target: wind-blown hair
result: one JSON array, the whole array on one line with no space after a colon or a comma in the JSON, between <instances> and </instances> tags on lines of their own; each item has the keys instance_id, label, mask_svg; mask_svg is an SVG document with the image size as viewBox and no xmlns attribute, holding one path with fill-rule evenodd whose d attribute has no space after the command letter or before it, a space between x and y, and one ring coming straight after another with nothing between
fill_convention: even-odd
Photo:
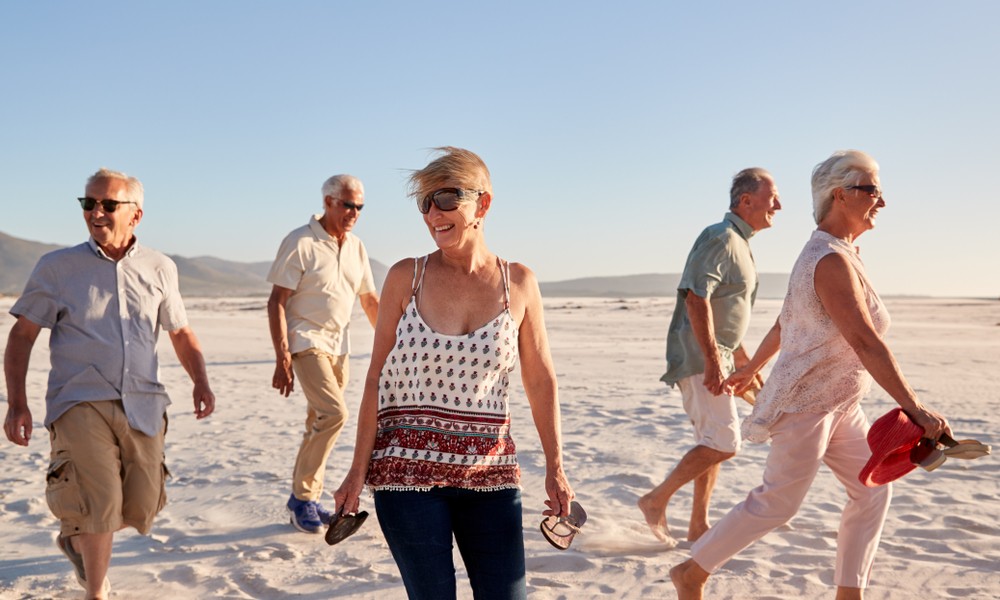
<instances>
[{"instance_id":1,"label":"wind-blown hair","mask_svg":"<svg viewBox=\"0 0 1000 600\"><path fill-rule=\"evenodd\" d=\"M733 178L730 193L730 211L738 207L740 198L745 193L755 193L763 181L773 179L769 172L763 168L755 167L740 170Z\"/></svg>"},{"instance_id":2,"label":"wind-blown hair","mask_svg":"<svg viewBox=\"0 0 1000 600\"><path fill-rule=\"evenodd\" d=\"M492 186L489 171L484 161L473 152L457 147L446 146L433 149L441 154L422 169L411 172L408 183L408 196L419 198L439 188L456 186L466 189L471 189L489 192L492 196Z\"/></svg>"},{"instance_id":3,"label":"wind-blown hair","mask_svg":"<svg viewBox=\"0 0 1000 600\"><path fill-rule=\"evenodd\" d=\"M361 180L349 174L342 174L332 176L323 183L321 190L323 200L328 196L338 198L340 193L346 189L354 191L363 194L364 190Z\"/></svg>"},{"instance_id":4,"label":"wind-blown hair","mask_svg":"<svg viewBox=\"0 0 1000 600\"><path fill-rule=\"evenodd\" d=\"M858 184L865 175L877 175L879 167L876 161L867 153L857 150L842 150L834 152L828 159L818 164L813 170L811 182L814 210L814 219L817 224L821 222L829 212L833 199L833 194L835 189Z\"/></svg>"},{"instance_id":5,"label":"wind-blown hair","mask_svg":"<svg viewBox=\"0 0 1000 600\"><path fill-rule=\"evenodd\" d=\"M136 202L136 208L140 210L143 208L144 196L144 190L142 184L137 178L129 176L122 172L112 170L102 167L87 179L86 186L89 186L97 180L106 179L115 179L123 181L126 186L126 190L125 197L126 201Z\"/></svg>"}]
</instances>

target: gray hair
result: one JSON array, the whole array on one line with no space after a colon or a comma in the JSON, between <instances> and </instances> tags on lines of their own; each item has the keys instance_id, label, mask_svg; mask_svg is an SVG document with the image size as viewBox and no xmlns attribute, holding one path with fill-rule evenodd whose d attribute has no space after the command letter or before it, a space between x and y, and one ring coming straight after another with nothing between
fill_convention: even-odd
<instances>
[{"instance_id":1,"label":"gray hair","mask_svg":"<svg viewBox=\"0 0 1000 600\"><path fill-rule=\"evenodd\" d=\"M876 161L867 153L857 150L840 150L835 152L827 159L814 167L811 181L814 211L814 220L818 224L826 217L832 205L834 190L852 185L857 185L865 175L877 175L879 167Z\"/></svg>"},{"instance_id":2,"label":"gray hair","mask_svg":"<svg viewBox=\"0 0 1000 600\"><path fill-rule=\"evenodd\" d=\"M332 176L323 183L321 190L324 199L328 196L336 198L343 190L348 189L363 194L364 190L361 180L351 175L345 174L341 174Z\"/></svg>"},{"instance_id":3,"label":"gray hair","mask_svg":"<svg viewBox=\"0 0 1000 600\"><path fill-rule=\"evenodd\" d=\"M97 180L106 179L111 179L123 181L126 187L125 200L136 204L137 209L143 209L144 191L142 184L137 178L129 176L122 172L112 170L102 167L95 173L88 178L85 186L89 186Z\"/></svg>"},{"instance_id":4,"label":"gray hair","mask_svg":"<svg viewBox=\"0 0 1000 600\"><path fill-rule=\"evenodd\" d=\"M730 210L736 209L739 204L740 198L743 194L750 193L755 193L759 188L761 183L766 180L774 180L767 170L759 167L752 167L740 171L733 177L730 192Z\"/></svg>"}]
</instances>

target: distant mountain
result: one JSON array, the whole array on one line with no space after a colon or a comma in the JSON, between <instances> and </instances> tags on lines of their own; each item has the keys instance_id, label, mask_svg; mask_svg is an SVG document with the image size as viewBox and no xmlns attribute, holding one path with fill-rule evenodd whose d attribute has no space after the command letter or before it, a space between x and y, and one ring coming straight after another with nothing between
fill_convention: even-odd
<instances>
[{"instance_id":1,"label":"distant mountain","mask_svg":"<svg viewBox=\"0 0 1000 600\"><path fill-rule=\"evenodd\" d=\"M43 254L61 248L57 245L47 244L19 239L0 232L0 295L19 295L23 290L23 286L38 260Z\"/></svg>"},{"instance_id":2,"label":"distant mountain","mask_svg":"<svg viewBox=\"0 0 1000 600\"><path fill-rule=\"evenodd\" d=\"M271 262L242 263L210 257L189 258L171 255L178 268L181 292L189 296L224 296L261 295L269 293L271 285L265 281ZM647 297L674 296L680 274L641 274L623 276L583 278L563 281L539 283L544 297ZM32 269L42 255L62 246L18 239L0 232L0 295L19 295ZM761 273L758 296L762 298L783 298L787 287L788 274ZM379 291L388 270L388 266L371 259L374 278Z\"/></svg>"},{"instance_id":3,"label":"distant mountain","mask_svg":"<svg viewBox=\"0 0 1000 600\"><path fill-rule=\"evenodd\" d=\"M224 260L212 257L189 258L175 255L171 255L177 266L182 294L190 296L222 296L261 295L269 293L271 286L265 279L271 262L244 263ZM0 295L19 295L33 268L41 256L62 246L18 239L0 232ZM372 259L371 264L376 285L380 289L388 268Z\"/></svg>"},{"instance_id":4,"label":"distant mountain","mask_svg":"<svg viewBox=\"0 0 1000 600\"><path fill-rule=\"evenodd\" d=\"M649 297L674 296L680 279L680 274L641 274L637 275L584 278L553 282L539 283L543 297ZM783 298L787 289L788 274L761 273L758 298Z\"/></svg>"}]
</instances>

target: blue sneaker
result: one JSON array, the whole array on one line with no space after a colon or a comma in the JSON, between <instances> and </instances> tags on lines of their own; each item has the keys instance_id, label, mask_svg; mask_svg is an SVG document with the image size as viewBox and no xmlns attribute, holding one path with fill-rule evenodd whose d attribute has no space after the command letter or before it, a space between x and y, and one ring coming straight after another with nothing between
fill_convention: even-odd
<instances>
[{"instance_id":1,"label":"blue sneaker","mask_svg":"<svg viewBox=\"0 0 1000 600\"><path fill-rule=\"evenodd\" d=\"M293 526L300 531L307 533L321 533L323 524L317 509L319 508L318 503L313 501L300 501L291 494L286 506L290 514L290 521Z\"/></svg>"},{"instance_id":2,"label":"blue sneaker","mask_svg":"<svg viewBox=\"0 0 1000 600\"><path fill-rule=\"evenodd\" d=\"M329 525L333 517L333 513L330 512L323 508L319 502L313 502L314 506L315 504L317 514L320 520L323 525Z\"/></svg>"}]
</instances>

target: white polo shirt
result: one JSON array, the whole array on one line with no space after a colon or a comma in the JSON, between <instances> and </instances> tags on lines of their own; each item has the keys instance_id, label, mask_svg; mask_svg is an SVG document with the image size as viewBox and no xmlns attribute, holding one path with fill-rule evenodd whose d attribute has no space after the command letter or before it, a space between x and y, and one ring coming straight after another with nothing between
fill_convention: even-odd
<instances>
[{"instance_id":1,"label":"white polo shirt","mask_svg":"<svg viewBox=\"0 0 1000 600\"><path fill-rule=\"evenodd\" d=\"M320 215L314 215L308 224L292 231L282 242L267 278L268 282L293 291L286 307L289 350L292 354L312 348L334 355L350 354L349 328L351 315L356 297L376 290L366 249L358 237L348 232L342 245L325 231L319 221Z\"/></svg>"}]
</instances>

